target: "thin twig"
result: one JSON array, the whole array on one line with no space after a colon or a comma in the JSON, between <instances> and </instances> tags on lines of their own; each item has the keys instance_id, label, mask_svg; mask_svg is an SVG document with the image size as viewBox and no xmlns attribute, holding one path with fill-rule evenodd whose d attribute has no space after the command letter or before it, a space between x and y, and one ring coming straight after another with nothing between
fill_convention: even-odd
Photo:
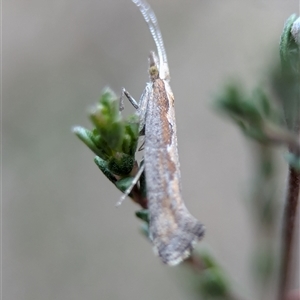
<instances>
[{"instance_id":1,"label":"thin twig","mask_svg":"<svg viewBox=\"0 0 300 300\"><path fill-rule=\"evenodd\" d=\"M195 272L200 273L204 271L205 270L205 266L203 262L201 261L200 257L199 257L194 254L191 255L191 256L184 261L186 265L189 265Z\"/></svg>"},{"instance_id":2,"label":"thin twig","mask_svg":"<svg viewBox=\"0 0 300 300\"><path fill-rule=\"evenodd\" d=\"M140 205L143 209L147 209L148 207L148 202L146 198L142 196L142 194L137 186L135 185L131 192L132 194L132 200L136 203Z\"/></svg>"},{"instance_id":3,"label":"thin twig","mask_svg":"<svg viewBox=\"0 0 300 300\"><path fill-rule=\"evenodd\" d=\"M280 275L279 296L278 300L284 300L288 292L288 286L291 274L292 258L292 253L295 235L295 227L297 208L298 203L299 199L300 181L300 172L289 166L289 174L287 192L286 204L284 213L283 224L282 250L282 258L281 263L282 263Z\"/></svg>"}]
</instances>

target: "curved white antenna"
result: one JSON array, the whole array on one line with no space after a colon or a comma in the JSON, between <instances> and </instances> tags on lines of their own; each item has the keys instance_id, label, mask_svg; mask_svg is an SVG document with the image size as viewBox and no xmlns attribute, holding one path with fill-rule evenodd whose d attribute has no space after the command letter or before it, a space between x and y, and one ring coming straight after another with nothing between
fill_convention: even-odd
<instances>
[{"instance_id":1,"label":"curved white antenna","mask_svg":"<svg viewBox=\"0 0 300 300\"><path fill-rule=\"evenodd\" d=\"M162 79L169 80L170 78L168 63L161 32L158 25L157 19L154 12L151 8L149 4L144 0L132 0L139 8L149 28L157 48L158 55L159 59L159 77Z\"/></svg>"}]
</instances>

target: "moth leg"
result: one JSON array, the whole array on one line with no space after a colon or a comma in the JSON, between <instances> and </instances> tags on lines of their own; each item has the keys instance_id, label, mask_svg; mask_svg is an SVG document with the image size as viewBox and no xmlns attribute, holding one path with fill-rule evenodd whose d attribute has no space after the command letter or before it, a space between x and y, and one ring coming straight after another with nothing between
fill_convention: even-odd
<instances>
[{"instance_id":1,"label":"moth leg","mask_svg":"<svg viewBox=\"0 0 300 300\"><path fill-rule=\"evenodd\" d=\"M137 111L137 115L139 116L139 122L140 120L139 129L140 135L144 135L145 133L145 122L147 110L148 101L152 101L150 100L149 100L152 94L152 83L147 83L147 84L140 98L139 103L139 107Z\"/></svg>"},{"instance_id":2,"label":"moth leg","mask_svg":"<svg viewBox=\"0 0 300 300\"><path fill-rule=\"evenodd\" d=\"M138 103L136 101L129 93L124 87L122 90L121 102L122 100L122 106L124 109L123 102L123 95L127 96L126 97L135 109L138 109L139 107Z\"/></svg>"},{"instance_id":3,"label":"moth leg","mask_svg":"<svg viewBox=\"0 0 300 300\"><path fill-rule=\"evenodd\" d=\"M136 185L142 174L144 170L144 164L142 164L139 169L139 170L133 179L130 185L126 190L123 195L122 195L120 199L116 204L116 206L120 206L122 203L130 193L135 185Z\"/></svg>"},{"instance_id":4,"label":"moth leg","mask_svg":"<svg viewBox=\"0 0 300 300\"><path fill-rule=\"evenodd\" d=\"M150 83L151 84L147 84L140 98L139 103L136 102L136 101L129 93L124 87L121 94L126 96L126 97L133 106L136 110L137 108L136 114L138 115L140 123L139 128L140 135L144 135L145 129L145 120L148 102L151 95L152 88L152 84ZM121 99L120 107L123 107L123 100Z\"/></svg>"},{"instance_id":5,"label":"moth leg","mask_svg":"<svg viewBox=\"0 0 300 300\"><path fill-rule=\"evenodd\" d=\"M143 140L139 148L138 147L138 151L140 151L144 150L145 140Z\"/></svg>"}]
</instances>

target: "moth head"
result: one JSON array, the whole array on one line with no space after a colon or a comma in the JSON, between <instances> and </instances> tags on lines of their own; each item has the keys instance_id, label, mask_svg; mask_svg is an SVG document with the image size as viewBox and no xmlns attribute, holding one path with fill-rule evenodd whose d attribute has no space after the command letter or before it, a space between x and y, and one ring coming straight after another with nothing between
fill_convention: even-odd
<instances>
[{"instance_id":1,"label":"moth head","mask_svg":"<svg viewBox=\"0 0 300 300\"><path fill-rule=\"evenodd\" d=\"M150 78L153 82L153 80L159 78L159 66L157 57L155 53L153 52L151 52L149 56L149 72Z\"/></svg>"}]
</instances>

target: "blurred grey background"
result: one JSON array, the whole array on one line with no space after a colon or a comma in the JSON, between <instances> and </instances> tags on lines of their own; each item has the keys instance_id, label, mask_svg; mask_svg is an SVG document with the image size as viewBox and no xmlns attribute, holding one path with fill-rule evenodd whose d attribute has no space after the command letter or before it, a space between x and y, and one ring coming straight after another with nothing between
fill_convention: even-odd
<instances>
[{"instance_id":1,"label":"blurred grey background","mask_svg":"<svg viewBox=\"0 0 300 300\"><path fill-rule=\"evenodd\" d=\"M147 59L149 51L155 49L150 33L139 11L130 0L48 1L26 0L3 1L3 207L3 299L45 300L114 299L197 299L189 290L189 283L184 281L188 270L165 267L153 254L150 244L139 232L140 222L133 216L138 207L128 200L118 209L114 207L121 194L104 177L93 162L93 154L70 132L73 125L91 126L87 117L87 108L98 100L102 89L108 85L118 93L125 87L138 99L147 81ZM215 113L212 102L221 85L230 78L239 78L249 89L263 78L265 67L276 54L279 38L285 19L291 14L298 11L298 0L229 0L225 1L167 0L151 0L151 4L158 18L168 56L176 105L177 123L184 198L190 211L207 226L207 234L204 243L208 245L234 281L245 299L255 299L256 292L250 272L251 256L255 242L255 233L245 196L249 190L248 184L251 177L251 161L249 145L235 126ZM286 169L279 149L278 155L283 179L277 189L280 195L284 193ZM299 285L297 272L293 286Z\"/></svg>"}]
</instances>

